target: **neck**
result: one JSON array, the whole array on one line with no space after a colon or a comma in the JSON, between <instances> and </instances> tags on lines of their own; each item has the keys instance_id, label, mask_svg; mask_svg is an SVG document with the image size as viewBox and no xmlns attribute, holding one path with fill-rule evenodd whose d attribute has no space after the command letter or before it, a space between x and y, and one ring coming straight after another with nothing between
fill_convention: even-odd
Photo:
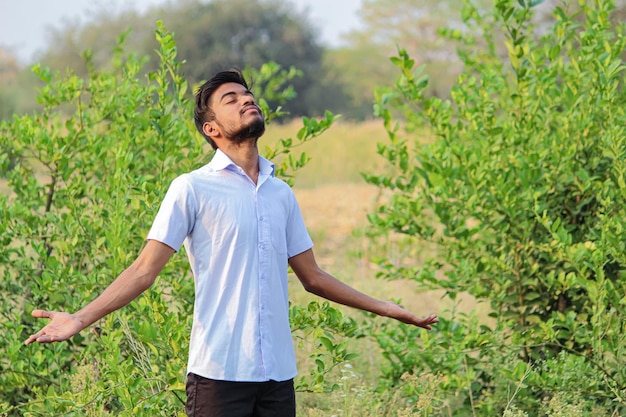
<instances>
[{"instance_id":1,"label":"neck","mask_svg":"<svg viewBox=\"0 0 626 417\"><path fill-rule=\"evenodd\" d=\"M256 185L259 174L259 154L256 140L251 140L238 143L229 142L219 149L223 152L237 165L242 168L247 175Z\"/></svg>"}]
</instances>

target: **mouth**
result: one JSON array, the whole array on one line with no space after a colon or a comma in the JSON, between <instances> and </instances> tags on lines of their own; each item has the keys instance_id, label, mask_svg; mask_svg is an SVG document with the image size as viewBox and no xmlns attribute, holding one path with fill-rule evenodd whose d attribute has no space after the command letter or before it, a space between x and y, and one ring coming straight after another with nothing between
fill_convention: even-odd
<instances>
[{"instance_id":1,"label":"mouth","mask_svg":"<svg viewBox=\"0 0 626 417\"><path fill-rule=\"evenodd\" d=\"M255 105L250 105L246 107L245 107L241 110L241 114L243 114L253 111L259 114L261 114L261 111L259 107Z\"/></svg>"}]
</instances>

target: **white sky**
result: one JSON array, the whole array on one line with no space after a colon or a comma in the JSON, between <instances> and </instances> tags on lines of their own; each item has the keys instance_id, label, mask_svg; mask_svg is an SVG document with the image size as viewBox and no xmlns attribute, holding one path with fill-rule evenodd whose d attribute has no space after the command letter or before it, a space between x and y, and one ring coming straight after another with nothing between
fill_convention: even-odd
<instances>
[{"instance_id":1,"label":"white sky","mask_svg":"<svg viewBox=\"0 0 626 417\"><path fill-rule=\"evenodd\" d=\"M8 49L15 54L23 64L31 63L46 46L47 29L60 27L65 20L87 22L103 10L122 10L133 9L141 12L153 5L164 4L175 0L0 0L0 47ZM322 43L331 46L341 45L341 35L358 26L359 22L357 12L360 8L361 0L287 0L303 10L307 8L313 24L319 29Z\"/></svg>"}]
</instances>

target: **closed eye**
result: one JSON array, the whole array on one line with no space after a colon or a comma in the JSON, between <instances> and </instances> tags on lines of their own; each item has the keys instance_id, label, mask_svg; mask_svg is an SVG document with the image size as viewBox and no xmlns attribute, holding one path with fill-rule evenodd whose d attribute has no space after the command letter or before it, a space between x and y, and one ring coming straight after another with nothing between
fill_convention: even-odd
<instances>
[{"instance_id":1,"label":"closed eye","mask_svg":"<svg viewBox=\"0 0 626 417\"><path fill-rule=\"evenodd\" d=\"M222 95L220 101L225 104L230 104L235 103L238 99L238 94L234 91L229 91ZM245 90L241 95L250 97L254 100L254 96L253 93L249 90Z\"/></svg>"}]
</instances>

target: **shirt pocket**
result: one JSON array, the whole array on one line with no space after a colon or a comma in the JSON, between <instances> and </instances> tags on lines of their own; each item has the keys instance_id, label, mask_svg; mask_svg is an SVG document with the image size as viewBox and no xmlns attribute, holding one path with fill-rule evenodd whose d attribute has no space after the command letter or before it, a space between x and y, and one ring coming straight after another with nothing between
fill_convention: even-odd
<instances>
[{"instance_id":1,"label":"shirt pocket","mask_svg":"<svg viewBox=\"0 0 626 417\"><path fill-rule=\"evenodd\" d=\"M272 230L271 237L271 241L273 250L278 253L282 255L287 253L287 249L286 236L284 230L280 231Z\"/></svg>"}]
</instances>

